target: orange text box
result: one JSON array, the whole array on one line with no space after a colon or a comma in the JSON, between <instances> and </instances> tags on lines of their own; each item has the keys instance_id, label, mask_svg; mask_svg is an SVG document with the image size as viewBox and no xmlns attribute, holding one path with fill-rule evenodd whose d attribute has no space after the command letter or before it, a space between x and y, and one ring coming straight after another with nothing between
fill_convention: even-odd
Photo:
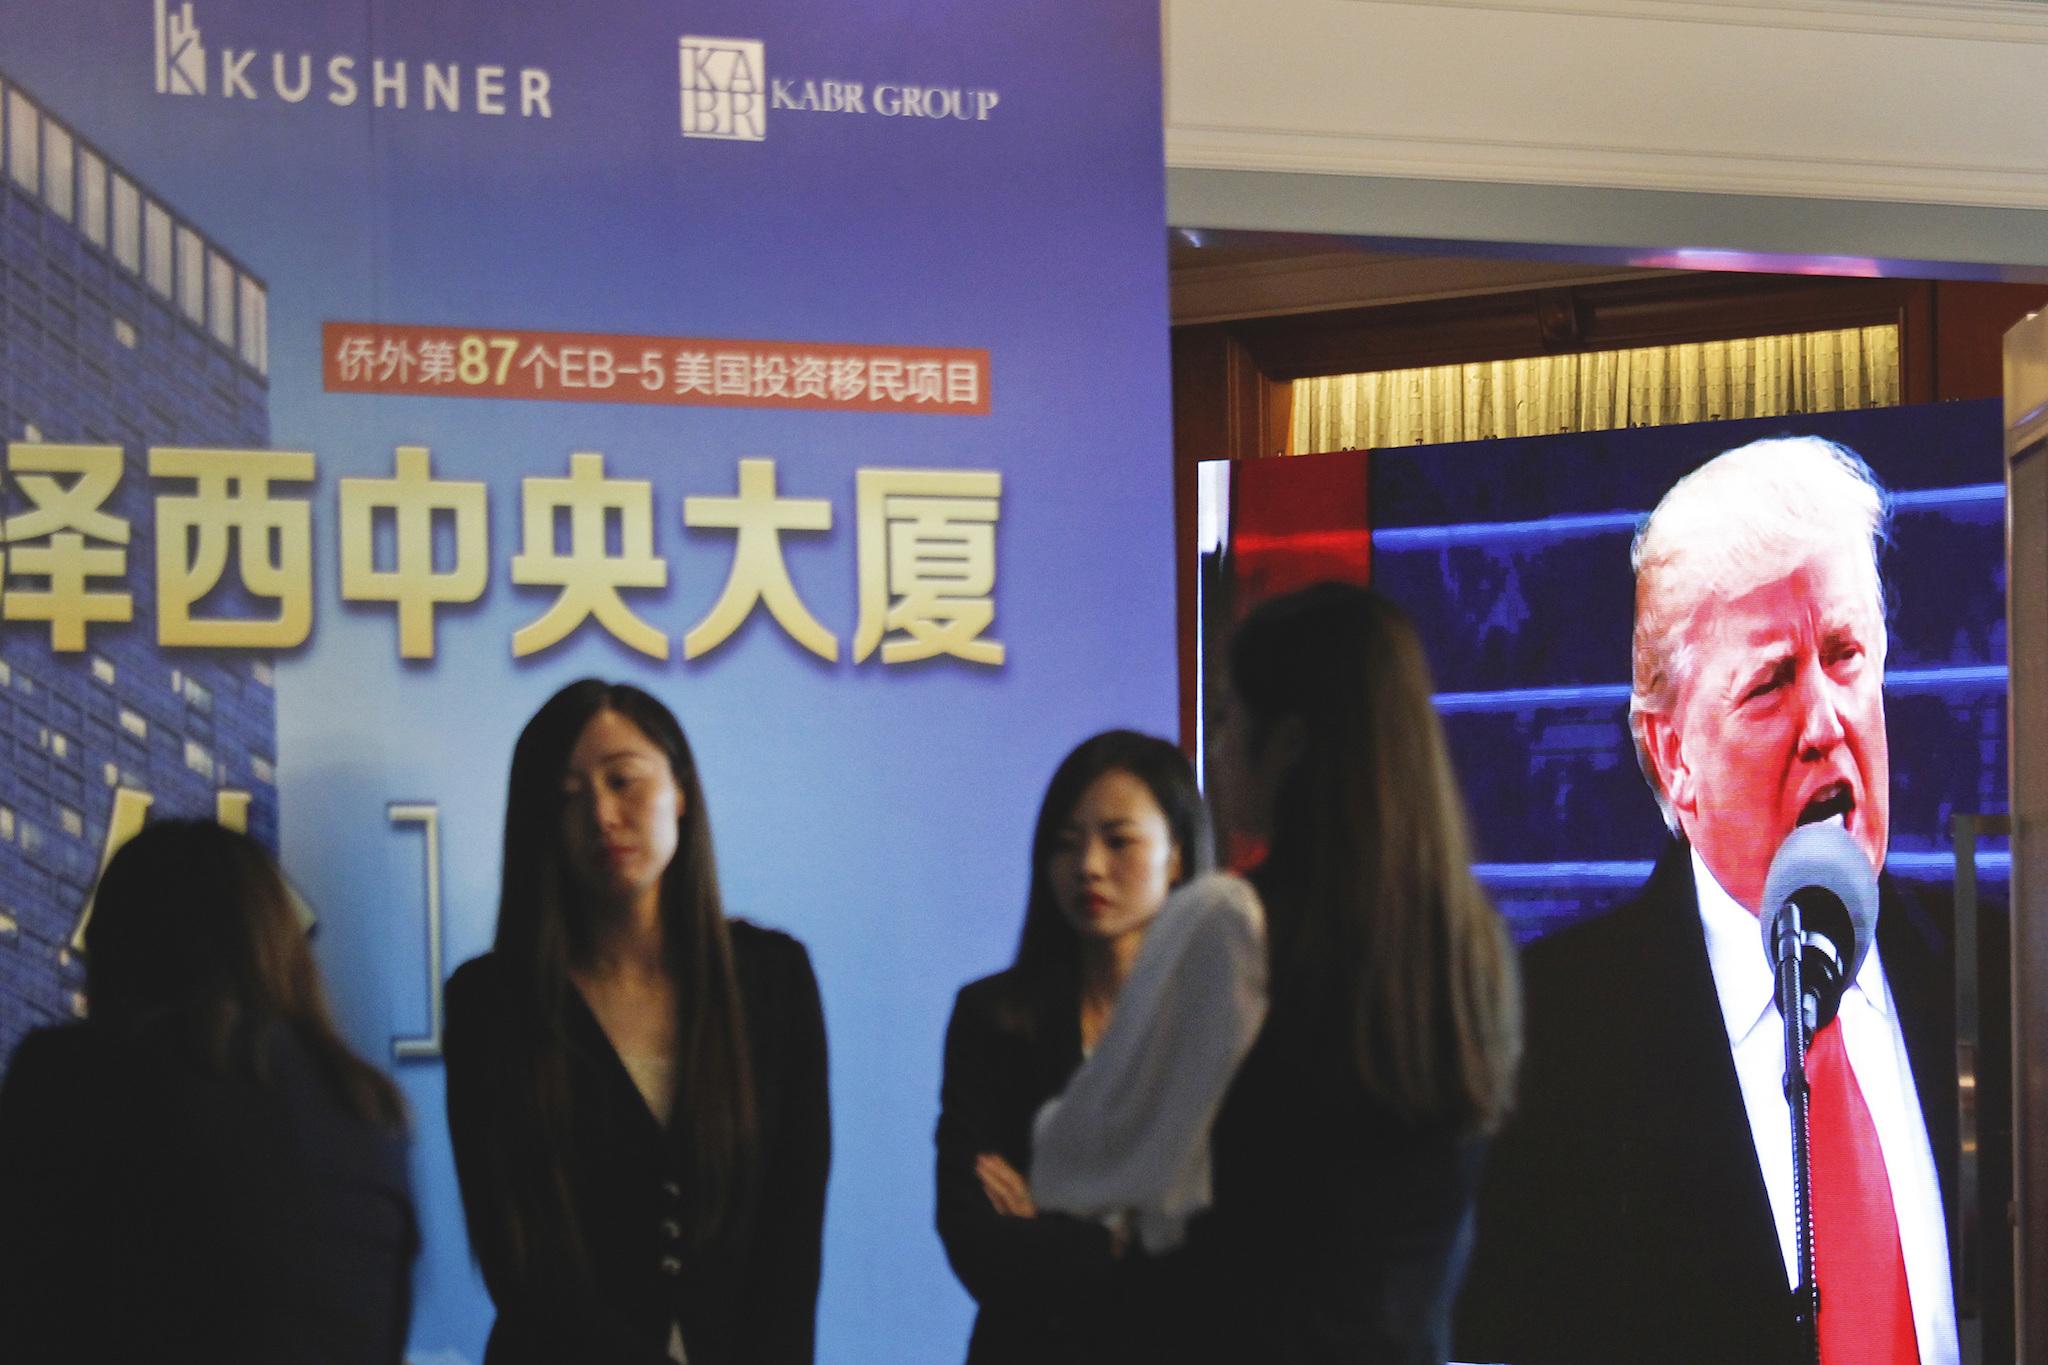
<instances>
[{"instance_id":1,"label":"orange text box","mask_svg":"<svg viewBox=\"0 0 2048 1365\"><path fill-rule=\"evenodd\" d=\"M645 404L980 415L990 412L989 356L985 349L942 348L645 336L331 321L323 324L323 380L328 392Z\"/></svg>"}]
</instances>

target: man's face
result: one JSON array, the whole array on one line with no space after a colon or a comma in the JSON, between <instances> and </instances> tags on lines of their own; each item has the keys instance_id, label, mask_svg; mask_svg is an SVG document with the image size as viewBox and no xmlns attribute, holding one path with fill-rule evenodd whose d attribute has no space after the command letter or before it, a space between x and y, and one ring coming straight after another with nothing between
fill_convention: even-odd
<instances>
[{"instance_id":1,"label":"man's face","mask_svg":"<svg viewBox=\"0 0 2048 1365\"><path fill-rule=\"evenodd\" d=\"M1839 815L1875 869L1882 866L1888 839L1889 771L1882 689L1885 639L1867 554L1847 545L1818 549L1783 575L1733 598L1709 602L1695 615L1682 638L1694 661L1671 716L1645 715L1645 736L1652 761L1682 828L1713 875L1735 900L1756 912L1771 859L1787 835L1799 824Z\"/></svg>"}]
</instances>

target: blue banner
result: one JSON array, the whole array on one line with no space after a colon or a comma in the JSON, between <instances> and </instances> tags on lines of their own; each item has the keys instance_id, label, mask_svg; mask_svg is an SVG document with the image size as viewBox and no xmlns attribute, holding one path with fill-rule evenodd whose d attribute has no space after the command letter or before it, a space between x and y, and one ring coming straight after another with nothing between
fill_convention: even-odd
<instances>
[{"instance_id":1,"label":"blue banner","mask_svg":"<svg viewBox=\"0 0 2048 1365\"><path fill-rule=\"evenodd\" d=\"M563 682L592 673L639 683L678 712L699 756L730 911L801 937L818 969L829 1029L835 1138L820 1319L821 1360L943 1361L962 1353L970 1312L932 1234L931 1149L942 1028L956 986L1005 962L1022 912L1030 824L1045 778L1074 740L1111 724L1170 730L1175 684L1157 7L898 3L503 6L473 0L280 6L244 0L84 0L0 9L0 149L4 149L0 708L11 757L0 783L0 1049L83 1008L75 938L93 876L111 846L153 814L216 814L272 843L317 924L315 943L350 1043L394 1071L415 1113L414 1177L424 1227L413 1353L438 1365L479 1360L491 1309L468 1255L443 1116L436 978L491 942L509 750L522 722Z\"/></svg>"}]
</instances>

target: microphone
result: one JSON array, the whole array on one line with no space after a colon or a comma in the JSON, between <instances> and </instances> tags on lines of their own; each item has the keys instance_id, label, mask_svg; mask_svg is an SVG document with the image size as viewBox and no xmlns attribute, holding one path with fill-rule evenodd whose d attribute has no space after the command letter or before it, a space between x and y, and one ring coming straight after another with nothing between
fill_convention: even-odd
<instances>
[{"instance_id":1,"label":"microphone","mask_svg":"<svg viewBox=\"0 0 2048 1365\"><path fill-rule=\"evenodd\" d=\"M1808 1039L1836 1015L1842 994L1853 981L1874 938L1878 907L1877 875L1858 844L1837 819L1798 827L1783 842L1768 871L1762 904L1763 942L1775 979L1789 956L1799 957L1802 1025Z\"/></svg>"}]
</instances>

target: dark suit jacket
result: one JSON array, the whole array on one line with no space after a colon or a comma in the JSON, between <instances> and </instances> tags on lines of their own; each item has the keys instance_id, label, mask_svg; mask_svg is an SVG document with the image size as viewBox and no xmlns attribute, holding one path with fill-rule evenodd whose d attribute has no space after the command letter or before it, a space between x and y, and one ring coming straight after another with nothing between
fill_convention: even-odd
<instances>
[{"instance_id":1,"label":"dark suit jacket","mask_svg":"<svg viewBox=\"0 0 2048 1365\"><path fill-rule=\"evenodd\" d=\"M734 920L730 927L757 1099L759 1168L748 1217L730 1221L710 1246L688 1245L690 1200L683 1128L659 1126L596 1019L573 989L568 992L567 1040L572 1131L558 1164L591 1262L588 1280L565 1271L518 1278L510 1248L473 1231L473 1249L499 1312L486 1353L487 1365L664 1365L671 1321L679 1322L691 1365L749 1362L803 1365L812 1359L830 1135L824 1024L816 983L803 945L786 935ZM500 1124L525 1111L520 1082L530 1061L519 1041L532 1030L513 977L492 953L460 967L447 984L445 1052L449 1122L457 1169L473 1230L496 1225L478 1213L494 1196L489 1170ZM684 1113L691 1100L679 1087L675 1112ZM553 1179L557 1171L543 1168L529 1178Z\"/></svg>"},{"instance_id":2,"label":"dark suit jacket","mask_svg":"<svg viewBox=\"0 0 2048 1365\"><path fill-rule=\"evenodd\" d=\"M1063 1089L1082 1059L1077 975L1072 969L1029 972L1014 969L971 983L959 992L947 1033L937 1141L937 1227L956 1275L981 1306L967 1355L972 1365L1107 1361L1130 1358L1121 1343L1131 1320L1130 1297L1139 1257L1116 1258L1107 1229L1096 1223L1053 1214L1021 1219L996 1213L975 1172L975 1157L987 1151L1001 1155L1022 1174L1030 1173L1032 1119L1040 1105Z\"/></svg>"},{"instance_id":3,"label":"dark suit jacket","mask_svg":"<svg viewBox=\"0 0 2048 1365\"><path fill-rule=\"evenodd\" d=\"M1233 1080L1212 1130L1213 1205L1191 1225L1169 1328L1178 1340L1163 1358L1179 1362L1271 1362L1276 1365L1437 1365L1446 1359L1450 1306L1466 1261L1484 1141L1434 1125L1410 1126L1369 1095L1356 1073L1349 1022L1332 1010L1275 1000L1258 1039Z\"/></svg>"},{"instance_id":4,"label":"dark suit jacket","mask_svg":"<svg viewBox=\"0 0 2048 1365\"><path fill-rule=\"evenodd\" d=\"M1536 942L1524 955L1526 1051L1517 1111L1496 1145L1481 1197L1474 1263L1459 1310L1457 1358L1529 1365L1659 1361L1677 1365L1792 1365L1798 1353L1783 1262L1708 962L1687 846L1670 846L1639 897L1615 911ZM1878 939L1947 1202L1952 1198L1956 1081L1947 936L1932 912L1883 878Z\"/></svg>"},{"instance_id":5,"label":"dark suit jacket","mask_svg":"<svg viewBox=\"0 0 2048 1365\"><path fill-rule=\"evenodd\" d=\"M215 1074L186 1060L170 1039L117 1034L104 1025L78 1024L36 1032L21 1042L0 1092L0 1359L12 1362L205 1362L209 1365L395 1365L403 1356L410 1309L410 1269L418 1245L402 1135L358 1118L343 1107L308 1054L282 1025L261 1030L268 1079Z\"/></svg>"}]
</instances>

